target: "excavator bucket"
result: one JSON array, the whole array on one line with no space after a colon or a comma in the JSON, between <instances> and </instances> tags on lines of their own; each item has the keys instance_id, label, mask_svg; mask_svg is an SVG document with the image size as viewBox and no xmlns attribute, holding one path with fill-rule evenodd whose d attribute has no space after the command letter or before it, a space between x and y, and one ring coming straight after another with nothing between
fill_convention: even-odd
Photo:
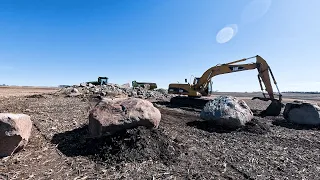
<instances>
[{"instance_id":1,"label":"excavator bucket","mask_svg":"<svg viewBox=\"0 0 320 180\"><path fill-rule=\"evenodd\" d=\"M272 116L279 116L281 112L282 108L283 106L284 108L284 104L280 102L282 101L280 101L275 99L273 100L272 100L271 104L264 110L260 112L259 116L261 117Z\"/></svg>"}]
</instances>

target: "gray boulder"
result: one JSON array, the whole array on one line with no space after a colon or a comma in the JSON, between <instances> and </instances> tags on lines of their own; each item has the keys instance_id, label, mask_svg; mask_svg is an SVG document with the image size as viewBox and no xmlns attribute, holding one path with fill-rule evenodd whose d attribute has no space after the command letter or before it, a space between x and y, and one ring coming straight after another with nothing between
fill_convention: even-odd
<instances>
[{"instance_id":1,"label":"gray boulder","mask_svg":"<svg viewBox=\"0 0 320 180\"><path fill-rule=\"evenodd\" d=\"M290 122L297 124L306 125L320 125L320 107L316 104L312 104L305 101L295 101L292 103L287 103L284 110L283 114L284 118Z\"/></svg>"},{"instance_id":2,"label":"gray boulder","mask_svg":"<svg viewBox=\"0 0 320 180\"><path fill-rule=\"evenodd\" d=\"M30 134L31 136L32 122L30 116L23 114L1 113L0 114L0 157L4 157L12 155L12 154L17 152L22 149L26 146L29 140Z\"/></svg>"},{"instance_id":3,"label":"gray boulder","mask_svg":"<svg viewBox=\"0 0 320 180\"><path fill-rule=\"evenodd\" d=\"M161 118L161 114L159 110L149 101L135 98L118 98L112 99L104 98L90 111L89 116L89 132L91 137L99 137L105 135L110 135L118 131L126 129L133 128L139 126L145 126L151 128L158 128Z\"/></svg>"},{"instance_id":4,"label":"gray boulder","mask_svg":"<svg viewBox=\"0 0 320 180\"><path fill-rule=\"evenodd\" d=\"M206 103L200 114L200 117L204 120L209 121L216 125L229 129L234 129L239 128L243 126L248 122L252 120L253 116L253 112L252 112L247 104L242 100L237 99L236 97L228 96L220 96Z\"/></svg>"}]
</instances>

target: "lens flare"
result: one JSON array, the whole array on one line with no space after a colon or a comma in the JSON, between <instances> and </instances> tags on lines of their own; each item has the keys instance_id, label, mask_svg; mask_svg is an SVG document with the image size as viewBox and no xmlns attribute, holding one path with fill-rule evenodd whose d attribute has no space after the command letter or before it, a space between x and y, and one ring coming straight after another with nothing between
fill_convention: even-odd
<instances>
[{"instance_id":1,"label":"lens flare","mask_svg":"<svg viewBox=\"0 0 320 180\"><path fill-rule=\"evenodd\" d=\"M216 36L216 41L221 44L228 42L237 34L238 30L238 28L236 24L232 24L227 26L226 26L219 31Z\"/></svg>"},{"instance_id":2,"label":"lens flare","mask_svg":"<svg viewBox=\"0 0 320 180\"><path fill-rule=\"evenodd\" d=\"M243 10L241 15L241 19L242 23L251 23L256 21L261 18L267 13L270 8L272 0L254 0L247 4L246 6Z\"/></svg>"}]
</instances>

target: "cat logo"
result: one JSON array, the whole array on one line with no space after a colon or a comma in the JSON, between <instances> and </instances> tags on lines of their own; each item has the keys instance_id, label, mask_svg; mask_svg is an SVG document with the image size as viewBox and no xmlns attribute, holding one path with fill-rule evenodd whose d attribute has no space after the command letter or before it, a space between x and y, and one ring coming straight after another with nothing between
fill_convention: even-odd
<instances>
[{"instance_id":1,"label":"cat logo","mask_svg":"<svg viewBox=\"0 0 320 180\"><path fill-rule=\"evenodd\" d=\"M244 70L244 68L242 67L235 66L233 67L229 67L231 71L235 72L238 71Z\"/></svg>"}]
</instances>

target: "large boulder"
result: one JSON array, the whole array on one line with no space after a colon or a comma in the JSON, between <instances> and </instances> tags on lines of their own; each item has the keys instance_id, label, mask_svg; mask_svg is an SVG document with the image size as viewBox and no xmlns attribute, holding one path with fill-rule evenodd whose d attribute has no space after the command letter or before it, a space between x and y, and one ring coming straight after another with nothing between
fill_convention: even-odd
<instances>
[{"instance_id":1,"label":"large boulder","mask_svg":"<svg viewBox=\"0 0 320 180\"><path fill-rule=\"evenodd\" d=\"M135 127L140 126L145 126L151 128L158 128L161 118L161 114L159 110L149 101L136 98L120 98L112 99L104 98L90 111L89 118L89 132L91 137L99 137L103 135L110 135L118 131Z\"/></svg>"},{"instance_id":2,"label":"large boulder","mask_svg":"<svg viewBox=\"0 0 320 180\"><path fill-rule=\"evenodd\" d=\"M305 101L294 101L294 102L286 104L283 114L284 118L290 122L298 124L307 125L320 125L320 107L316 104L312 104Z\"/></svg>"},{"instance_id":3,"label":"large boulder","mask_svg":"<svg viewBox=\"0 0 320 180\"><path fill-rule=\"evenodd\" d=\"M0 157L4 157L9 156L16 152L17 152L22 149L26 146L29 140L30 134L31 136L32 122L30 116L23 114L22 114L0 113Z\"/></svg>"},{"instance_id":4,"label":"large boulder","mask_svg":"<svg viewBox=\"0 0 320 180\"><path fill-rule=\"evenodd\" d=\"M252 112L247 104L242 100L237 99L236 97L228 96L220 96L206 103L200 114L200 117L205 120L208 121L212 122L213 124L218 125L227 129L235 129L239 128L243 126L248 122L252 120L253 116L253 112Z\"/></svg>"}]
</instances>

